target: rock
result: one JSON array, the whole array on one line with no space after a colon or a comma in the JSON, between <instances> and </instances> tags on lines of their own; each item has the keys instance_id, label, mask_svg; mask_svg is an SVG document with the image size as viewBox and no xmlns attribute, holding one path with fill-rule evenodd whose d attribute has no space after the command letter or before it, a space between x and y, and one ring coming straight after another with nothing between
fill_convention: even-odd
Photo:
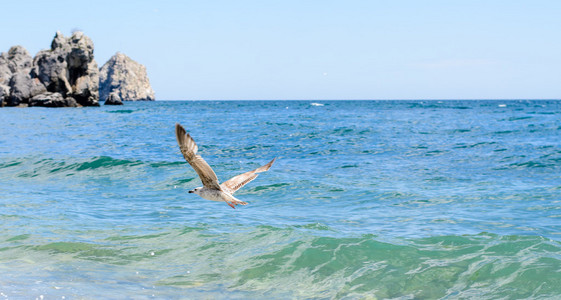
<instances>
[{"instance_id":1,"label":"rock","mask_svg":"<svg viewBox=\"0 0 561 300\"><path fill-rule=\"evenodd\" d=\"M22 102L26 103L28 100L30 95L41 90L31 79L29 75L32 65L32 58L29 54L26 49L21 46L15 46L10 48L8 52L0 54L0 103L3 105L5 103L12 106L18 105Z\"/></svg>"},{"instance_id":2,"label":"rock","mask_svg":"<svg viewBox=\"0 0 561 300\"><path fill-rule=\"evenodd\" d=\"M39 95L32 97L29 102L29 106L58 107L77 107L78 105L77 101L71 97L65 97L59 93L46 92Z\"/></svg>"},{"instance_id":3,"label":"rock","mask_svg":"<svg viewBox=\"0 0 561 300\"><path fill-rule=\"evenodd\" d=\"M110 93L108 98L106 100L104 104L105 105L123 105L123 104L119 96L116 92L111 92L113 93Z\"/></svg>"},{"instance_id":4,"label":"rock","mask_svg":"<svg viewBox=\"0 0 561 300\"><path fill-rule=\"evenodd\" d=\"M7 53L0 53L0 84L7 85L13 75L13 74L21 72L27 73L31 70L32 64L33 59L25 48L21 46L12 46Z\"/></svg>"},{"instance_id":5,"label":"rock","mask_svg":"<svg viewBox=\"0 0 561 300\"><path fill-rule=\"evenodd\" d=\"M57 32L51 44L51 50L43 50L38 53L33 62L33 66L32 75L38 78L46 87L49 92L55 93L59 93L64 97L73 97L81 106L99 106L99 73L96 62L93 55L94 49L92 40L81 32L76 32L69 38L64 37L60 32Z\"/></svg>"},{"instance_id":6,"label":"rock","mask_svg":"<svg viewBox=\"0 0 561 300\"><path fill-rule=\"evenodd\" d=\"M18 72L12 76L9 84L10 86L10 95L7 99L7 105L12 106L16 106L22 103L28 103L29 99L36 95L40 94L47 91L44 85L36 78L31 78L30 75L23 72Z\"/></svg>"},{"instance_id":7,"label":"rock","mask_svg":"<svg viewBox=\"0 0 561 300\"><path fill-rule=\"evenodd\" d=\"M7 55L8 61L8 66L12 73L16 73L22 71L28 72L31 69L33 60L31 56L25 48L21 46L15 46L10 48Z\"/></svg>"},{"instance_id":8,"label":"rock","mask_svg":"<svg viewBox=\"0 0 561 300\"><path fill-rule=\"evenodd\" d=\"M61 51L41 50L34 59L34 66L33 73L46 87L48 91L54 92L58 92L64 95L71 93L72 89L67 77L67 71L66 54Z\"/></svg>"},{"instance_id":9,"label":"rock","mask_svg":"<svg viewBox=\"0 0 561 300\"><path fill-rule=\"evenodd\" d=\"M149 100L155 100L154 92L150 85L145 66L136 62L124 54L118 52L113 56L104 64L100 70L100 95L101 99L109 98L110 93L115 92L124 101Z\"/></svg>"}]
</instances>

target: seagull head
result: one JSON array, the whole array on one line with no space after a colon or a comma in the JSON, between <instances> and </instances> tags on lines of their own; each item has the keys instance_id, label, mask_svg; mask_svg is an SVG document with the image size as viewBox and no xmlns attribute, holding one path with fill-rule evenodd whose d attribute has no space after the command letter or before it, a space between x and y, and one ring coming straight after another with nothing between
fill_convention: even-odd
<instances>
[{"instance_id":1,"label":"seagull head","mask_svg":"<svg viewBox=\"0 0 561 300\"><path fill-rule=\"evenodd\" d=\"M203 188L198 187L200 188L195 188L194 190L190 190L189 193L191 193L200 194L200 190Z\"/></svg>"}]
</instances>

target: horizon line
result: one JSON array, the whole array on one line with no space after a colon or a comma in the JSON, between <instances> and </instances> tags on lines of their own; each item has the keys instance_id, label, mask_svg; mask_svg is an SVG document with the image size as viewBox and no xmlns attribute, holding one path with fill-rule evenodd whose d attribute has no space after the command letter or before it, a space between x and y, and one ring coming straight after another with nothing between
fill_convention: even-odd
<instances>
[{"instance_id":1,"label":"horizon line","mask_svg":"<svg viewBox=\"0 0 561 300\"><path fill-rule=\"evenodd\" d=\"M397 98L392 98L388 99L157 99L153 101L561 101L561 98L463 98L451 99L443 98L441 99L433 98L413 99Z\"/></svg>"}]
</instances>

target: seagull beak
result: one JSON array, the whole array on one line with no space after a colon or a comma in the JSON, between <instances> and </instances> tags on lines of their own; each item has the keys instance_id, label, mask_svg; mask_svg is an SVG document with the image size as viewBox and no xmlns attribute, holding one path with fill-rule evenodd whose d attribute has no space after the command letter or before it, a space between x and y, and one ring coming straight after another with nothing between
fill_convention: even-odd
<instances>
[{"instance_id":1,"label":"seagull beak","mask_svg":"<svg viewBox=\"0 0 561 300\"><path fill-rule=\"evenodd\" d=\"M189 193L194 193L194 191L192 190L190 190Z\"/></svg>"}]
</instances>

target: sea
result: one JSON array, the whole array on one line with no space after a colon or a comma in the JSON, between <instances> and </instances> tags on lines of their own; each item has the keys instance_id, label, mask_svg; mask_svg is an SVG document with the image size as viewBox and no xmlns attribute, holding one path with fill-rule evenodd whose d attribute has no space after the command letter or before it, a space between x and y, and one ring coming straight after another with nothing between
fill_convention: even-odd
<instances>
[{"instance_id":1,"label":"sea","mask_svg":"<svg viewBox=\"0 0 561 300\"><path fill-rule=\"evenodd\" d=\"M175 101L127 102L122 106L71 108L0 108L0 299L527 299L559 299L561 295L561 101L548 100L382 101ZM209 201L187 191L202 185L197 175L181 155L174 132L175 123L182 124L199 145L199 154L211 165L221 182L276 159L273 166L234 195L249 204L232 209L225 203Z\"/></svg>"}]
</instances>

